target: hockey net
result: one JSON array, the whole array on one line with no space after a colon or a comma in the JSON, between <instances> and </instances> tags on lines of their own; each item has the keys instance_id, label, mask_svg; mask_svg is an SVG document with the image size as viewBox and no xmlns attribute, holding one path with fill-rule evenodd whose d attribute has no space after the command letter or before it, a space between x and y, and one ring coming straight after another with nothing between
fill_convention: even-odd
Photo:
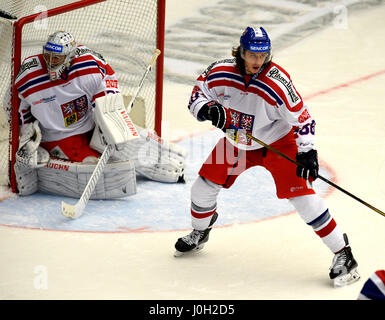
<instances>
[{"instance_id":1,"label":"hockey net","mask_svg":"<svg viewBox=\"0 0 385 320\"><path fill-rule=\"evenodd\" d=\"M36 54L41 53L43 45L49 34L59 30L67 31L73 34L78 44L83 44L100 53L115 71L118 79L121 91L127 104L134 93L156 48L160 49L162 53L158 58L155 66L148 76L131 112L131 117L140 126L153 129L161 136L161 120L163 65L165 0L85 0L81 1L51 0L3 0L0 15L0 35L2 44L0 48L0 72L2 81L0 83L0 186L10 185L13 192L17 192L12 170L13 164L12 159L18 144L18 124L13 114L10 126L4 109L6 93L12 82L13 76L17 72L21 62L27 57ZM15 53L18 41L21 43L20 57ZM14 115L18 105L13 98L12 111ZM15 28L18 23L23 24L24 20L29 21L21 27ZM16 18L11 20L12 14Z\"/></svg>"}]
</instances>

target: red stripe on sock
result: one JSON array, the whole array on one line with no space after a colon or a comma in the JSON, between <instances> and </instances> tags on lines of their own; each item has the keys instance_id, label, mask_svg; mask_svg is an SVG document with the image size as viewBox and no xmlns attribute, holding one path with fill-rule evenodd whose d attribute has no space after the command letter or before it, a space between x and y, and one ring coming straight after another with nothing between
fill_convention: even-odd
<instances>
[{"instance_id":1,"label":"red stripe on sock","mask_svg":"<svg viewBox=\"0 0 385 320\"><path fill-rule=\"evenodd\" d=\"M214 210L206 213L199 213L195 212L192 210L191 209L191 214L194 218L201 219L206 218L212 215L213 215L216 210L215 208Z\"/></svg>"},{"instance_id":2,"label":"red stripe on sock","mask_svg":"<svg viewBox=\"0 0 385 320\"><path fill-rule=\"evenodd\" d=\"M322 238L328 235L333 231L336 226L336 223L334 219L330 219L332 220L323 228L317 231L315 231L318 236Z\"/></svg>"}]
</instances>

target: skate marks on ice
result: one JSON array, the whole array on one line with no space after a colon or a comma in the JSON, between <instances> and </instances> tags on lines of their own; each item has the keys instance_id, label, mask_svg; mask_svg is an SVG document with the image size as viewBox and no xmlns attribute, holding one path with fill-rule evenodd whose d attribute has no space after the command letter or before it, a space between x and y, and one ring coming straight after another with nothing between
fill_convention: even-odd
<instances>
[{"instance_id":1,"label":"skate marks on ice","mask_svg":"<svg viewBox=\"0 0 385 320\"><path fill-rule=\"evenodd\" d=\"M380 4L384 1L368 0L352 0L344 1L340 0L326 1L306 0L288 1L274 0L270 1L248 0L235 1L231 0L224 0L210 2L199 10L175 23L166 26L165 43L165 78L175 82L191 85L197 76L213 61L229 57L232 46L237 46L240 33L244 30L245 25L262 25L267 29L273 44L273 53L292 45L325 27L332 26L336 28L346 28L348 24L347 18L349 13Z\"/></svg>"},{"instance_id":2,"label":"skate marks on ice","mask_svg":"<svg viewBox=\"0 0 385 320\"><path fill-rule=\"evenodd\" d=\"M0 225L35 229L88 232L148 232L190 229L190 188L196 177L201 165L223 133L218 130L211 130L205 133L182 140L178 144L187 149L188 153L185 175L186 183L169 184L150 181L139 176L137 180L137 194L126 198L111 200L90 200L81 218L74 220L66 218L60 213L61 201L65 201L71 204L76 203L76 199L38 193L28 196L13 198L0 202ZM250 169L239 177L230 190L222 190L218 200L218 208L219 216L216 226L226 226L240 223L257 222L293 212L293 208L287 200L281 200L276 197L273 178L262 166ZM313 187L320 195L325 196L329 193L330 189L326 183L316 180ZM329 179L333 179L333 174L330 168L326 168L321 162L320 173Z\"/></svg>"}]
</instances>

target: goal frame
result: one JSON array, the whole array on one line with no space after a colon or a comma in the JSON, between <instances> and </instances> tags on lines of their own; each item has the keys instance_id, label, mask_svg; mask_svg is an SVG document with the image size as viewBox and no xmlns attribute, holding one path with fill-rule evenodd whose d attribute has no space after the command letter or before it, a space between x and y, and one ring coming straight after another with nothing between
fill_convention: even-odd
<instances>
[{"instance_id":1,"label":"goal frame","mask_svg":"<svg viewBox=\"0 0 385 320\"><path fill-rule=\"evenodd\" d=\"M108 0L82 0L47 10L43 16L41 12L23 17L13 22L13 34L11 80L11 103L12 109L9 127L9 166L8 170L9 178L9 185L13 193L18 193L15 171L14 172L15 157L19 144L19 128L18 109L20 104L20 100L15 85L15 80L21 65L22 43L22 30L25 25L33 22L38 19L44 19L95 4L107 1ZM165 0L157 0L158 5L157 22L157 37L156 41L157 47L161 52L158 58L155 71L156 75L155 102L155 131L160 138L161 136L162 111L163 89L163 76L164 54L165 9Z\"/></svg>"}]
</instances>

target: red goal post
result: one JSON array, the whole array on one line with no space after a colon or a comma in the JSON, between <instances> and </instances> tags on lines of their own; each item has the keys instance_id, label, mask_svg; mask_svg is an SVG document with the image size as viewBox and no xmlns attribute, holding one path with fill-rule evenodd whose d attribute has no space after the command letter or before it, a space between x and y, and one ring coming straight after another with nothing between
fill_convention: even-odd
<instances>
[{"instance_id":1,"label":"red goal post","mask_svg":"<svg viewBox=\"0 0 385 320\"><path fill-rule=\"evenodd\" d=\"M83 44L100 53L115 71L126 103L130 100L155 49L158 48L161 52L153 72L149 76L132 110L131 116L138 125L153 129L161 136L164 39L165 9L165 0L144 0L140 1L126 0L84 0L80 1L52 0L18 0L19 7L3 10L18 18L14 20L0 21L0 30L12 43L11 47L10 76L6 89L0 86L0 103L3 104L5 93L11 83L11 115L9 124L8 155L8 163L0 162L0 185L8 184L13 192L17 192L17 188L14 170L15 156L18 147L19 127L18 111L19 101L18 95L13 85L23 59L34 54L41 53L42 46L48 35L58 30L64 30L72 33L79 44ZM0 133L0 151L2 158L6 157L5 152L5 138L4 131L2 137ZM6 130L5 119L3 114L0 118L0 130ZM6 58L2 57L0 51L0 63L6 65ZM4 0L10 3L16 1L10 0ZM1 64L0 72L4 71ZM17 12L8 12L13 9ZM2 30L2 22L5 26Z\"/></svg>"}]
</instances>

